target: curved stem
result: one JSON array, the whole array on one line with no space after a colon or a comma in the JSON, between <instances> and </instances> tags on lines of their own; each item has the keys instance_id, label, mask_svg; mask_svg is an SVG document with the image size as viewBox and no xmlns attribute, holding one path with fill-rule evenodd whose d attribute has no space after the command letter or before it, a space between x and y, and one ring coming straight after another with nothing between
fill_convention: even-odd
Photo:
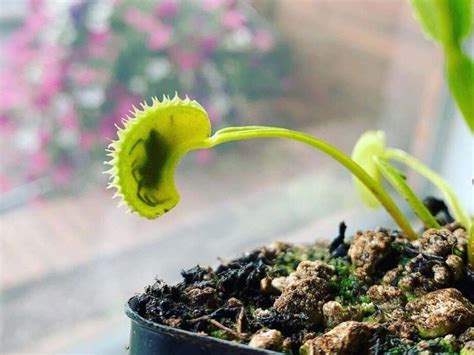
<instances>
[{"instance_id":1,"label":"curved stem","mask_svg":"<svg viewBox=\"0 0 474 355\"><path fill-rule=\"evenodd\" d=\"M384 176L401 196L405 198L405 199L424 224L426 228L440 228L439 224L423 203L413 191L406 181L406 177L396 168L389 163L386 159L375 157L373 159Z\"/></svg>"},{"instance_id":2,"label":"curved stem","mask_svg":"<svg viewBox=\"0 0 474 355\"><path fill-rule=\"evenodd\" d=\"M337 148L323 141L308 135L298 132L280 128L267 127L261 126L253 127L239 127L235 129L228 129L212 136L203 142L200 148L210 148L231 141L261 138L284 138L302 142L320 150L332 157L344 166L368 188L380 202L407 236L409 239L416 239L417 235L410 226L409 222L384 189L353 160Z\"/></svg>"},{"instance_id":3,"label":"curved stem","mask_svg":"<svg viewBox=\"0 0 474 355\"><path fill-rule=\"evenodd\" d=\"M442 193L456 220L464 226L469 231L471 226L470 219L463 209L456 194L445 180L439 175L412 156L402 150L389 148L384 155L386 159L398 161L406 165L423 176L436 186Z\"/></svg>"}]
</instances>

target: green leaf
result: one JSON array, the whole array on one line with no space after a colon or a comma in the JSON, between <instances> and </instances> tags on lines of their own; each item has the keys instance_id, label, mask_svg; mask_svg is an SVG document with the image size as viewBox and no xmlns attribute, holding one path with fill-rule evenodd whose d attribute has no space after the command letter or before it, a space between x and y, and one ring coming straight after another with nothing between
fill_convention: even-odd
<instances>
[{"instance_id":1,"label":"green leaf","mask_svg":"<svg viewBox=\"0 0 474 355\"><path fill-rule=\"evenodd\" d=\"M440 23L441 23L437 4L437 0L411 0L411 4L414 10L414 14L417 19L421 24L424 31L426 35L435 41L440 42L442 41L442 36Z\"/></svg>"},{"instance_id":2,"label":"green leaf","mask_svg":"<svg viewBox=\"0 0 474 355\"><path fill-rule=\"evenodd\" d=\"M444 0L445 5L449 9L452 20L453 30L453 39L459 42L468 36L472 29L472 22L474 6L472 0Z\"/></svg>"},{"instance_id":3,"label":"green leaf","mask_svg":"<svg viewBox=\"0 0 474 355\"><path fill-rule=\"evenodd\" d=\"M472 133L474 133L474 63L470 58L463 54L459 54L458 56L453 55L449 57L446 66L447 77L450 90L456 102L458 107L465 119Z\"/></svg>"},{"instance_id":4,"label":"green leaf","mask_svg":"<svg viewBox=\"0 0 474 355\"><path fill-rule=\"evenodd\" d=\"M410 0L414 11L414 15L421 24L426 35L435 41L445 45L452 43L459 43L470 33L472 26L472 20L473 0Z\"/></svg>"},{"instance_id":5,"label":"green leaf","mask_svg":"<svg viewBox=\"0 0 474 355\"><path fill-rule=\"evenodd\" d=\"M383 175L397 191L408 203L412 209L422 221L426 228L440 228L439 224L419 198L415 194L406 181L406 177L396 168L383 158L374 157L374 160Z\"/></svg>"},{"instance_id":6,"label":"green leaf","mask_svg":"<svg viewBox=\"0 0 474 355\"><path fill-rule=\"evenodd\" d=\"M473 18L474 0L411 0L415 16L421 24L425 33L436 42L440 43L443 48L446 61L446 70L448 83L451 93L469 128L474 134L474 62L462 51L462 41L468 36L472 29L473 25Z\"/></svg>"},{"instance_id":7,"label":"green leaf","mask_svg":"<svg viewBox=\"0 0 474 355\"><path fill-rule=\"evenodd\" d=\"M385 149L385 134L381 131L368 131L361 135L361 136L356 143L352 152L352 159L362 167L379 185L381 181L381 175L377 165L374 160L374 156L383 156ZM375 208L380 206L380 203L370 190L355 177L352 178L358 191L363 201L368 207Z\"/></svg>"}]
</instances>

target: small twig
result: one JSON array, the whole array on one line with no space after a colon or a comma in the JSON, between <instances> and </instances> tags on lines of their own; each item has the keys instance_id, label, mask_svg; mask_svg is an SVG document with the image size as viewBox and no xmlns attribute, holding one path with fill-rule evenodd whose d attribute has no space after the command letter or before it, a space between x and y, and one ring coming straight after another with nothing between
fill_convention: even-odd
<instances>
[{"instance_id":1,"label":"small twig","mask_svg":"<svg viewBox=\"0 0 474 355\"><path fill-rule=\"evenodd\" d=\"M209 319L209 322L218 328L219 328L227 332L235 337L239 339L246 340L247 336L248 335L238 332L237 332L225 326L217 321L213 319Z\"/></svg>"},{"instance_id":2,"label":"small twig","mask_svg":"<svg viewBox=\"0 0 474 355\"><path fill-rule=\"evenodd\" d=\"M200 321L207 321L216 327L220 329L225 331L234 337L242 340L246 340L248 335L239 331L235 331L225 326L219 322L213 319L206 315L187 321L192 324L196 323Z\"/></svg>"},{"instance_id":3,"label":"small twig","mask_svg":"<svg viewBox=\"0 0 474 355\"><path fill-rule=\"evenodd\" d=\"M236 327L237 331L239 334L243 334L243 328L245 320L245 311L244 307L241 307L240 311L237 318Z\"/></svg>"}]
</instances>

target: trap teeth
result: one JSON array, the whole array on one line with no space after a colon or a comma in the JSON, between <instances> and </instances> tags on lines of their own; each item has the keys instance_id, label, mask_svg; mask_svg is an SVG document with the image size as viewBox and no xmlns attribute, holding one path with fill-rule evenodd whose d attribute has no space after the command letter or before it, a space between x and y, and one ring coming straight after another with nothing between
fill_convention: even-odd
<instances>
[{"instance_id":1,"label":"trap teeth","mask_svg":"<svg viewBox=\"0 0 474 355\"><path fill-rule=\"evenodd\" d=\"M161 202L151 206L145 198L145 202L139 194L139 183L131 171L136 163L147 164L148 152L140 148L132 155L124 153L138 141L145 142L152 131L156 121L169 116L169 111L178 119L181 112L187 112L182 121L174 122L173 129L180 129L185 132L189 131L189 117L196 117L194 125L197 129L197 139L205 139L209 137L211 129L208 115L201 105L187 96L182 100L176 92L173 97L164 94L161 102L156 96L151 98L150 105L145 101L131 107L128 114L115 124L117 139L111 140L106 150L108 159L103 164L110 166L104 173L109 175L110 182L107 189L117 189L113 197L120 199L119 205L127 205L130 210L148 218L155 218L172 208L179 202L179 195L174 186L166 186L164 190L169 196ZM170 136L170 150L182 143L180 140L174 142L175 139L180 139L181 135ZM157 185L156 193L162 195L159 189ZM182 137L189 137L186 132ZM172 159L167 156L162 159ZM172 176L174 170L169 172ZM166 125L166 121L162 124Z\"/></svg>"}]
</instances>

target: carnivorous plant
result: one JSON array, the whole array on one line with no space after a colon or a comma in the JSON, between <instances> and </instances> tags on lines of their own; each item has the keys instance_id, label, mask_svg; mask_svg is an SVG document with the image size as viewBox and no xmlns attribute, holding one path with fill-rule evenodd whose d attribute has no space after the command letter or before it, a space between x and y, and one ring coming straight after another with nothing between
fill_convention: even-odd
<instances>
[{"instance_id":1,"label":"carnivorous plant","mask_svg":"<svg viewBox=\"0 0 474 355\"><path fill-rule=\"evenodd\" d=\"M182 99L176 95L173 99L165 96L162 101L153 98L151 106L144 102L141 109L134 108L132 115L123 121L124 127L118 127L118 140L112 142L109 147L109 153L111 160L106 163L112 166L108 172L111 176L110 187L116 188L116 193L130 209L147 218L156 218L172 209L179 201L179 194L175 185L174 172L181 158L191 150L208 149L231 141L261 138L285 138L305 143L327 154L347 169L355 178L364 190L365 196L370 196L370 204L381 204L410 239L416 239L416 234L407 219L385 189L380 177L385 176L406 199L427 227L439 227L438 223L410 188L396 168L389 163L390 159L400 160L429 178L445 193L445 197L455 213L456 218L468 228L470 221L460 207L454 194L439 176L403 152L386 148L382 132L369 132L362 136L354 149L353 158L348 156L337 148L318 138L299 132L281 128L260 126L229 127L220 130L211 135L211 123L205 110L200 104L188 98Z\"/></svg>"},{"instance_id":2,"label":"carnivorous plant","mask_svg":"<svg viewBox=\"0 0 474 355\"><path fill-rule=\"evenodd\" d=\"M404 151L385 147L384 132L369 131L363 134L355 146L351 157L321 139L299 132L281 128L260 126L228 127L211 134L211 123L205 110L200 104L188 98L181 99L176 95L171 99L165 95L161 101L153 97L151 105L143 103L140 110L134 107L130 117L123 121L124 127L118 127L118 139L110 144L109 151L111 168L107 171L111 177L110 187L117 189L115 196L122 199L121 204L127 204L130 210L150 219L159 217L177 205L179 197L174 178L174 172L181 158L191 150L208 149L231 141L261 138L285 138L305 143L335 159L351 173L364 202L371 207L383 206L409 239L415 239L416 235L408 220L385 189L382 180L383 176L406 201L427 228L440 228L439 223L409 186L404 175L392 162L400 163L422 175L437 187L443 195L455 219L469 231L468 256L470 264L474 267L474 222L463 209L453 190L441 176ZM474 133L474 63L463 49L463 42L472 29L473 0L411 0L415 15L420 22L426 34L441 46L445 57L447 78L451 93L470 130Z\"/></svg>"}]
</instances>

